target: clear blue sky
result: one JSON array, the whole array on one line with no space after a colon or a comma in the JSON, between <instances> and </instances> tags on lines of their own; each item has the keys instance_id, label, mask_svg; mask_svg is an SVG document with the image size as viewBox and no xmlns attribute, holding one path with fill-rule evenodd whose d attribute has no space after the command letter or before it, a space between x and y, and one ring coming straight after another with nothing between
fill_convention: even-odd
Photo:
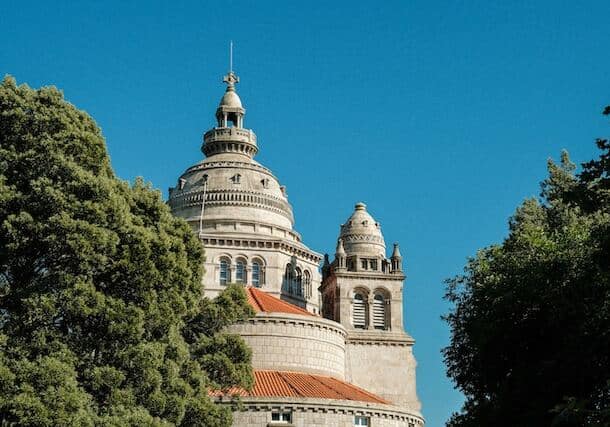
<instances>
[{"instance_id":1,"label":"clear blue sky","mask_svg":"<svg viewBox=\"0 0 610 427\"><path fill-rule=\"evenodd\" d=\"M439 350L448 343L448 329L439 318L446 310L443 280L461 271L465 261L481 247L501 241L507 230L507 219L526 197L536 196L546 172L546 160L566 148L577 163L594 157L593 138L610 133L600 111L610 100L610 1L433 2L429 1L364 2L178 1L36 2L5 0L0 13L0 74L8 73L33 86L53 84L64 90L66 98L91 114L103 129L117 175L129 180L142 175L165 193L184 169L200 159L201 133L213 125L214 111L224 89L220 79L227 69L227 41L235 40L235 69L242 79L238 89L247 110L245 124L258 134L260 150L258 160L272 169L286 187L296 215L296 228L310 247L321 252L333 252L340 224L349 216L356 201L363 200L382 226L387 243L400 242L406 265L406 328L417 339L418 388L429 427L441 426L463 400L446 377Z\"/></svg>"}]
</instances>

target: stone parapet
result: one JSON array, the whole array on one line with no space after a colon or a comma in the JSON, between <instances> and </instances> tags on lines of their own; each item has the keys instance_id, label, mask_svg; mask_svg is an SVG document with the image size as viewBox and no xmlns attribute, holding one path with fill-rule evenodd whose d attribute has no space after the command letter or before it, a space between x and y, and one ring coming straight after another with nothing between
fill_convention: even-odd
<instances>
[{"instance_id":1,"label":"stone parapet","mask_svg":"<svg viewBox=\"0 0 610 427\"><path fill-rule=\"evenodd\" d=\"M203 139L202 152L209 157L215 154L222 153L235 153L247 155L249 157L254 157L258 150L255 133L248 129L233 127L221 127L211 129L205 133Z\"/></svg>"}]
</instances>

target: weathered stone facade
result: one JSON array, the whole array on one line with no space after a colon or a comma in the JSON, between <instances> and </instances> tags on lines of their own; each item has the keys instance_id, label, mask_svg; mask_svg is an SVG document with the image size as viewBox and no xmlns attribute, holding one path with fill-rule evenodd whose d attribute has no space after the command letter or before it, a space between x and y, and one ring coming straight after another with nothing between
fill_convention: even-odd
<instances>
[{"instance_id":1,"label":"weathered stone facade","mask_svg":"<svg viewBox=\"0 0 610 427\"><path fill-rule=\"evenodd\" d=\"M356 333L350 333L346 347L346 363L347 381L374 393L403 408L419 412L421 408L416 392L416 379L415 372L417 364L412 352L413 341L400 336L396 337L388 336L384 339L362 336Z\"/></svg>"},{"instance_id":2,"label":"weathered stone facade","mask_svg":"<svg viewBox=\"0 0 610 427\"><path fill-rule=\"evenodd\" d=\"M235 90L238 77L231 71L225 79L227 89L216 112L217 126L204 134L202 150L207 158L184 171L169 193L169 203L175 215L185 218L198 234L206 252L205 273L202 280L207 296L214 297L230 283L239 283L256 288L306 310L312 315L281 312L260 312L249 321L231 326L230 330L242 336L252 349L254 370L292 372L321 375L345 381L363 389L372 396L370 401L302 397L297 394L287 395L244 396L241 407L234 406L234 426L292 425L297 426L353 426L359 416L374 426L423 426L415 384L415 359L412 352L414 341L403 329L402 308L402 288L405 278L397 244L390 258L386 258L385 242L379 225L360 202L341 229L333 262L326 256L320 273L321 255L304 245L299 234L293 229L294 219L285 188L269 170L254 160L259 145L253 131L243 127L245 110ZM278 424L276 418L285 412L291 421ZM230 400L219 398L221 402L233 405Z\"/></svg>"},{"instance_id":3,"label":"weathered stone facade","mask_svg":"<svg viewBox=\"0 0 610 427\"><path fill-rule=\"evenodd\" d=\"M397 409L389 405L380 405L364 404L352 401L325 399L302 399L297 402L287 399L245 398L242 403L244 409L233 413L235 426L261 427L276 426L313 427L353 427L355 417L359 415L370 419L369 425L373 427L420 427L424 425L421 417ZM290 412L293 420L288 424L273 423L271 414L279 412Z\"/></svg>"},{"instance_id":4,"label":"weathered stone facade","mask_svg":"<svg viewBox=\"0 0 610 427\"><path fill-rule=\"evenodd\" d=\"M294 371L321 374L342 379L345 379L345 344L346 332L342 326L326 319L318 317L279 313L261 313L245 323L233 325L230 330L242 336L253 351L253 364L257 369Z\"/></svg>"}]
</instances>

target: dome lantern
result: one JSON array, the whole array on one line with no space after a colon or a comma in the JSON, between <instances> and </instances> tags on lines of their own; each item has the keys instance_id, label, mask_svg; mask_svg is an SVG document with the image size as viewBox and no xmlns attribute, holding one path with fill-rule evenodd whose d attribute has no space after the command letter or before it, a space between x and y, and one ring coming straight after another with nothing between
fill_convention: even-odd
<instances>
[{"instance_id":1,"label":"dome lantern","mask_svg":"<svg viewBox=\"0 0 610 427\"><path fill-rule=\"evenodd\" d=\"M216 112L216 117L219 128L225 128L230 127L243 128L243 119L245 114L245 110L242 105L241 100L236 91L235 86L239 81L239 77L231 69L223 79L223 80L227 85L226 91L221 100Z\"/></svg>"},{"instance_id":2,"label":"dome lantern","mask_svg":"<svg viewBox=\"0 0 610 427\"><path fill-rule=\"evenodd\" d=\"M219 154L231 153L252 158L257 154L258 150L255 133L249 129L243 128L243 119L246 111L243 107L240 98L235 89L235 85L239 82L239 78L232 69L232 59L229 72L222 80L228 85L225 92L216 111L217 126L204 133L203 144L201 148L206 157L210 157Z\"/></svg>"}]
</instances>

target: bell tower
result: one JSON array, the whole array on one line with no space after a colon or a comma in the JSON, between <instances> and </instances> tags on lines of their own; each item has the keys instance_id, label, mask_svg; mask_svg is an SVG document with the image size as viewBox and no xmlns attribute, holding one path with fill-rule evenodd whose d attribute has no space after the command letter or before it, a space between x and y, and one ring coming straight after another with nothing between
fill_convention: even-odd
<instances>
[{"instance_id":1,"label":"bell tower","mask_svg":"<svg viewBox=\"0 0 610 427\"><path fill-rule=\"evenodd\" d=\"M390 258L386 258L386 247L380 224L369 214L364 203L357 203L351 216L341 225L334 261L323 268L321 291L323 316L340 323L347 329L346 352L346 377L350 382L378 394L397 405L413 410L419 410L421 405L416 394L415 379L416 362L412 352L414 340L403 328L403 284L406 277L403 271L402 258L398 244L394 244Z\"/></svg>"}]
</instances>

